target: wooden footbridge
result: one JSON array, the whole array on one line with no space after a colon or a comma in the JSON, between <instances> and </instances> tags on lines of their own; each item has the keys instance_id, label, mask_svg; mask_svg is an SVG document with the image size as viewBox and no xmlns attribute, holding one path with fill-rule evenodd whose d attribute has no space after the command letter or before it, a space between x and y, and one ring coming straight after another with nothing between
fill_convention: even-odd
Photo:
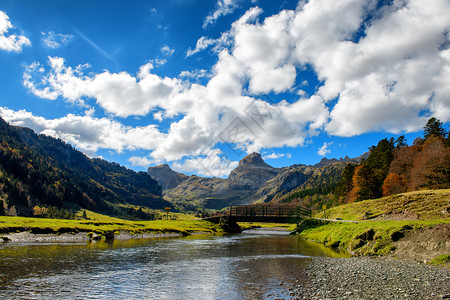
<instances>
[{"instance_id":1,"label":"wooden footbridge","mask_svg":"<svg viewBox=\"0 0 450 300\"><path fill-rule=\"evenodd\" d=\"M226 212L219 213L212 217L204 218L204 220L216 223L229 224L239 222L259 222L282 223L297 223L306 218L311 218L312 214L311 210L297 205L287 204L254 204L250 205L230 206L228 211Z\"/></svg>"}]
</instances>

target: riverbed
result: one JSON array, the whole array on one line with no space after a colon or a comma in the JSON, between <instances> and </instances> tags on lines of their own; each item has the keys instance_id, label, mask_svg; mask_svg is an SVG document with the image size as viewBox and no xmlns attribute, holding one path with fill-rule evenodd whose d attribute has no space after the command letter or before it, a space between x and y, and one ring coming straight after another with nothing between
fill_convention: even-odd
<instances>
[{"instance_id":1,"label":"riverbed","mask_svg":"<svg viewBox=\"0 0 450 300\"><path fill-rule=\"evenodd\" d=\"M353 265L358 264L360 271L365 269L365 263L352 262L346 255L279 230L259 229L233 235L198 235L176 238L125 240L77 243L0 243L0 294L2 298L21 299L294 299L298 298L335 299L364 299L364 284L373 282L370 272L366 272L356 292L349 287L342 286L342 291L329 287L321 293L327 278L344 282L338 278L326 273L334 267L334 273L347 277L347 284L352 285L352 274L340 273L340 266L349 262ZM437 272L439 281L426 282L441 285L427 295L432 299L445 295L446 280L450 272L437 268L430 268L431 272ZM389 265L393 263L376 260L376 264ZM425 284L428 274L421 273ZM388 282L395 289L395 280ZM402 298L409 290L402 292ZM380 275L374 271L374 277ZM352 269L347 265L346 270Z\"/></svg>"}]
</instances>

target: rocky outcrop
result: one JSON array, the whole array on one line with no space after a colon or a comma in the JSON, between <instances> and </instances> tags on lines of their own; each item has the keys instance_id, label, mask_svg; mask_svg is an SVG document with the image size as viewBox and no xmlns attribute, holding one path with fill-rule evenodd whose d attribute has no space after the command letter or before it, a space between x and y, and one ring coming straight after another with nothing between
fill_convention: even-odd
<instances>
[{"instance_id":1,"label":"rocky outcrop","mask_svg":"<svg viewBox=\"0 0 450 300\"><path fill-rule=\"evenodd\" d=\"M188 179L189 176L173 171L167 164L163 164L158 166L149 168L148 173L152 178L156 180L163 190L166 190L174 188L184 181Z\"/></svg>"},{"instance_id":2,"label":"rocky outcrop","mask_svg":"<svg viewBox=\"0 0 450 300\"><path fill-rule=\"evenodd\" d=\"M267 181L273 178L278 174L279 170L265 163L261 156L261 154L257 153L252 153L243 158L239 163L238 167L230 173L227 181L229 182L230 186L243 189L256 190L263 185Z\"/></svg>"}]
</instances>

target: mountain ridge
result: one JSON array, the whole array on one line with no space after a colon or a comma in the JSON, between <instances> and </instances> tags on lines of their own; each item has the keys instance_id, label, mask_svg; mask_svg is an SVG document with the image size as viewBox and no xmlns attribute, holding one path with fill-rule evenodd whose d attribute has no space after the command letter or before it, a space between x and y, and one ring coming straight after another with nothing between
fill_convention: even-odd
<instances>
[{"instance_id":1,"label":"mountain ridge","mask_svg":"<svg viewBox=\"0 0 450 300\"><path fill-rule=\"evenodd\" d=\"M36 215L35 208L46 208L53 207L57 210L71 210L81 208L121 216L133 216L138 210L125 206L130 204L152 208L162 208L172 205L163 199L161 187L146 172L135 172L117 164L96 158L92 159L60 140L44 135L38 135L28 128L10 125L0 118L0 214L11 215L31 216ZM144 215L141 210L138 214Z\"/></svg>"},{"instance_id":2,"label":"mountain ridge","mask_svg":"<svg viewBox=\"0 0 450 300\"><path fill-rule=\"evenodd\" d=\"M346 157L339 159L323 159L317 164L310 166L298 164L280 168L274 168L264 161L260 153L251 153L240 160L238 166L232 170L227 178L214 178L192 175L170 188L163 189L163 195L165 199L177 205L190 210L197 208L207 208L220 209L230 205L243 204L249 204L257 202L277 202L295 189L308 188L321 188L325 190L324 185L335 184L339 181L341 173L347 163L351 162L356 163L360 161L363 156L353 159ZM170 177L156 179L161 183L171 181ZM182 174L171 170L167 165L163 168L170 169L169 175ZM149 174L153 174L158 167L149 167ZM319 178L325 176L327 180Z\"/></svg>"}]
</instances>

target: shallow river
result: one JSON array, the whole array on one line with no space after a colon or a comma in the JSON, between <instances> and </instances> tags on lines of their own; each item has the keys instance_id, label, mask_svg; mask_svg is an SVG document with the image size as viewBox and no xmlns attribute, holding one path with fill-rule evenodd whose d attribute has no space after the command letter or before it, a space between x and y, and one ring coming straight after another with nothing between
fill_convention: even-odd
<instances>
[{"instance_id":1,"label":"shallow river","mask_svg":"<svg viewBox=\"0 0 450 300\"><path fill-rule=\"evenodd\" d=\"M260 299L289 298L289 292L283 288L282 282L300 284L305 280L303 272L309 261L309 256L342 256L332 250L280 231L258 229L234 235L195 235L183 238L116 241L109 243L102 242L82 244L55 243L51 244L26 244L8 243L0 244L0 298L49 299Z\"/></svg>"}]
</instances>

